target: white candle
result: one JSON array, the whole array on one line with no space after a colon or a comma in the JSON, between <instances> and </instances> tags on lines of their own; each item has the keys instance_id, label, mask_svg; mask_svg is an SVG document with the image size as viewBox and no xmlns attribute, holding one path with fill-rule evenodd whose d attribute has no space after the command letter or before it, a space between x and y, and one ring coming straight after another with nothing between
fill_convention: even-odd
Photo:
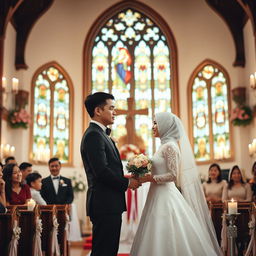
<instances>
[{"instance_id":1,"label":"white candle","mask_svg":"<svg viewBox=\"0 0 256 256\"><path fill-rule=\"evenodd\" d=\"M15 147L13 146L11 146L10 151L11 155L14 155L15 149Z\"/></svg>"},{"instance_id":2,"label":"white candle","mask_svg":"<svg viewBox=\"0 0 256 256\"><path fill-rule=\"evenodd\" d=\"M3 90L5 90L7 85L7 81L6 77L2 77L2 86Z\"/></svg>"},{"instance_id":3,"label":"white candle","mask_svg":"<svg viewBox=\"0 0 256 256\"><path fill-rule=\"evenodd\" d=\"M18 92L18 90L19 80L16 78L12 78L12 88L13 92L16 92L14 93Z\"/></svg>"},{"instance_id":4,"label":"white candle","mask_svg":"<svg viewBox=\"0 0 256 256\"><path fill-rule=\"evenodd\" d=\"M237 201L235 201L232 197L231 201L228 202L228 214L236 214L237 212Z\"/></svg>"},{"instance_id":5,"label":"white candle","mask_svg":"<svg viewBox=\"0 0 256 256\"><path fill-rule=\"evenodd\" d=\"M253 139L252 144L252 153L256 153L256 139Z\"/></svg>"},{"instance_id":6,"label":"white candle","mask_svg":"<svg viewBox=\"0 0 256 256\"><path fill-rule=\"evenodd\" d=\"M33 211L34 208L36 204L36 202L31 198L27 203L27 210L32 211Z\"/></svg>"},{"instance_id":7,"label":"white candle","mask_svg":"<svg viewBox=\"0 0 256 256\"><path fill-rule=\"evenodd\" d=\"M255 78L253 74L251 74L250 77L250 86L253 88L255 84Z\"/></svg>"},{"instance_id":8,"label":"white candle","mask_svg":"<svg viewBox=\"0 0 256 256\"><path fill-rule=\"evenodd\" d=\"M249 144L248 146L249 152L250 157L253 153L253 151L252 144Z\"/></svg>"}]
</instances>

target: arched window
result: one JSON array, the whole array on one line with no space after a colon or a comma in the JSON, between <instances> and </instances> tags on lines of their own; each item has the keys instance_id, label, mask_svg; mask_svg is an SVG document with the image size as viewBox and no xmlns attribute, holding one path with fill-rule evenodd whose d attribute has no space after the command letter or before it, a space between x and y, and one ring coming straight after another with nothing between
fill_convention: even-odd
<instances>
[{"instance_id":1,"label":"arched window","mask_svg":"<svg viewBox=\"0 0 256 256\"><path fill-rule=\"evenodd\" d=\"M119 142L119 148L122 144L129 143L134 144L151 155L156 145L153 139L151 130L154 113L162 111L172 111L178 114L178 95L176 63L176 58L177 54L174 39L170 30L162 18L151 9L140 3L132 1L124 1L112 7L102 15L93 26L85 42L85 56L84 60L85 74L85 95L98 91L111 92L115 97L118 116L113 127L113 135Z\"/></svg>"},{"instance_id":2,"label":"arched window","mask_svg":"<svg viewBox=\"0 0 256 256\"><path fill-rule=\"evenodd\" d=\"M225 69L214 61L206 60L196 68L191 77L188 88L189 102L190 127L192 127L191 134L191 140L193 147L195 157L198 163L202 162L205 163L217 160L231 160L232 156L232 143L231 128L229 119L230 101L230 82L229 77Z\"/></svg>"},{"instance_id":3,"label":"arched window","mask_svg":"<svg viewBox=\"0 0 256 256\"><path fill-rule=\"evenodd\" d=\"M41 66L35 73L32 80L31 98L32 97L31 111L33 118L31 140L30 161L42 163L48 162L49 158L54 157L58 157L63 164L72 164L72 119L73 97L73 86L71 80L68 75L61 66L54 62Z\"/></svg>"}]
</instances>

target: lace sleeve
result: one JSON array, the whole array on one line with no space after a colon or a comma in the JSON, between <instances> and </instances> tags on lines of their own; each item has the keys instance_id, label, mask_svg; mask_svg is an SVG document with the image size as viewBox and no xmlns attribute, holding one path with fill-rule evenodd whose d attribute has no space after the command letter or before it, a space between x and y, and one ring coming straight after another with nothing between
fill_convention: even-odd
<instances>
[{"instance_id":1,"label":"lace sleeve","mask_svg":"<svg viewBox=\"0 0 256 256\"><path fill-rule=\"evenodd\" d=\"M179 164L178 163L178 156L177 151L170 145L168 145L164 148L163 149L162 154L166 162L166 165L168 172L164 174L158 175L154 175L154 180L159 184L163 184L161 183L176 181L176 178Z\"/></svg>"}]
</instances>

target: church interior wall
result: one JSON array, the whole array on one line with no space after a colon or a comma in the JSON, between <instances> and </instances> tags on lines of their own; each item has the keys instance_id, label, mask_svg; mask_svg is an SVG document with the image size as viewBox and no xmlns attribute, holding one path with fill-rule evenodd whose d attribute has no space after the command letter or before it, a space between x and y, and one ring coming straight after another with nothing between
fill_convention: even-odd
<instances>
[{"instance_id":1,"label":"church interior wall","mask_svg":"<svg viewBox=\"0 0 256 256\"><path fill-rule=\"evenodd\" d=\"M73 151L73 167L62 167L62 174L68 177L72 176L74 170L84 175L82 163L80 156L80 142L83 132L83 69L83 49L86 36L96 18L117 1L107 0L95 0L91 2L80 0L74 2L69 0L56 0L51 7L35 24L31 32L26 46L25 59L28 66L27 70L16 71L14 67L15 31L12 26L8 24L4 53L4 74L8 77L17 76L24 89L30 91L33 74L39 67L48 62L55 61L63 67L70 76L74 86ZM178 80L179 88L180 116L187 130L189 130L188 119L187 88L189 79L196 66L206 59L211 59L217 62L225 68L230 76L231 88L242 86L247 86L249 92L249 74L256 71L254 39L250 22L245 27L246 68L233 67L233 63L235 59L235 49L231 34L227 26L221 18L202 0L164 1L144 0L143 2L160 14L167 23L172 31L176 42L178 54ZM235 157L233 162L220 163L222 168L229 168L238 163L249 176L252 162L248 154L248 144L252 138L256 136L256 126L254 117L254 124L244 128L233 127ZM7 130L6 122L3 122L3 142L7 140L16 147L16 154L18 162L27 161L29 152L29 130ZM44 165L35 165L34 169L39 171L44 177L49 174L48 167ZM207 175L208 165L200 165L199 170L205 176ZM256 98L249 95L250 103L255 102ZM29 97L29 104L32 102Z\"/></svg>"}]
</instances>

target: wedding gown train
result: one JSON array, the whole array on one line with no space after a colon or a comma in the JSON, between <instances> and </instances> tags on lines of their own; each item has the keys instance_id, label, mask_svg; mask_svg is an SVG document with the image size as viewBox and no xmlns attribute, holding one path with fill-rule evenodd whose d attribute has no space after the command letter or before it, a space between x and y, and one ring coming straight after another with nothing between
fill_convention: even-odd
<instances>
[{"instance_id":1,"label":"wedding gown train","mask_svg":"<svg viewBox=\"0 0 256 256\"><path fill-rule=\"evenodd\" d=\"M130 253L130 256L213 256L218 254L214 250L208 235L202 227L193 211L177 188L174 182L175 181L180 162L180 152L176 143L172 142L168 142L160 147L153 157L153 164L152 173L157 183L151 183L146 202Z\"/></svg>"}]
</instances>

